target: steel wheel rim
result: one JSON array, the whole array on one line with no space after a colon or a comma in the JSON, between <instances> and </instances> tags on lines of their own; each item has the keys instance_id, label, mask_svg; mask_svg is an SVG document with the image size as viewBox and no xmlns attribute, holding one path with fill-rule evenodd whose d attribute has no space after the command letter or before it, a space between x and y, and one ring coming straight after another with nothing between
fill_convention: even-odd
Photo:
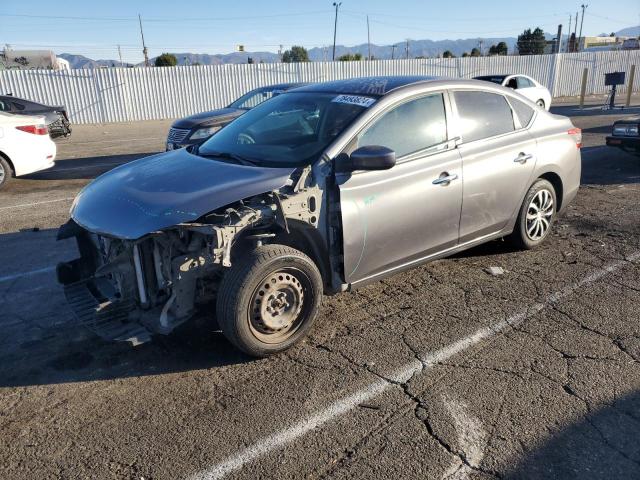
<instances>
[{"instance_id":1,"label":"steel wheel rim","mask_svg":"<svg viewBox=\"0 0 640 480\"><path fill-rule=\"evenodd\" d=\"M555 211L554 206L553 194L548 189L541 189L533 196L527 209L526 218L526 233L528 238L534 241L540 240L546 236L550 228L553 215Z\"/></svg>"},{"instance_id":2,"label":"steel wheel rim","mask_svg":"<svg viewBox=\"0 0 640 480\"><path fill-rule=\"evenodd\" d=\"M307 298L310 291L311 281L305 273L295 268L282 268L264 277L252 294L249 315L249 326L252 334L261 342L273 344L280 343L287 339L300 329L309 315L309 302Z\"/></svg>"}]
</instances>

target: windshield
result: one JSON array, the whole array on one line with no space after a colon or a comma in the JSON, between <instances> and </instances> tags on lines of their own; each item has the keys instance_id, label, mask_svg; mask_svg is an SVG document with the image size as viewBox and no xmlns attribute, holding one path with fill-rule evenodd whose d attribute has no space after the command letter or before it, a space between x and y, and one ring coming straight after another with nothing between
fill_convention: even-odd
<instances>
[{"instance_id":1,"label":"windshield","mask_svg":"<svg viewBox=\"0 0 640 480\"><path fill-rule=\"evenodd\" d=\"M252 109L261 103L283 92L283 90L274 88L272 89L263 89L253 90L243 95L228 106L231 108L236 108L246 110Z\"/></svg>"},{"instance_id":2,"label":"windshield","mask_svg":"<svg viewBox=\"0 0 640 480\"><path fill-rule=\"evenodd\" d=\"M217 156L223 154L225 158L238 157L258 166L277 167L291 167L307 165L313 162L321 153L358 115L375 102L375 98L327 93L314 93L293 92L279 95L253 109L235 120L215 134L198 149L198 154L204 156Z\"/></svg>"},{"instance_id":3,"label":"windshield","mask_svg":"<svg viewBox=\"0 0 640 480\"><path fill-rule=\"evenodd\" d=\"M487 81L501 85L505 78L505 76L501 76L497 75L499 76L480 76L474 77L474 79L479 80Z\"/></svg>"}]
</instances>

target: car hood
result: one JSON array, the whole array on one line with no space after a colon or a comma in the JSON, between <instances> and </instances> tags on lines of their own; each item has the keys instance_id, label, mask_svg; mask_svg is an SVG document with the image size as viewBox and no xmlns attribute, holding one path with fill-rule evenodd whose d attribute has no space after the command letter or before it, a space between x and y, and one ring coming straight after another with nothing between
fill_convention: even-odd
<instances>
[{"instance_id":1,"label":"car hood","mask_svg":"<svg viewBox=\"0 0 640 480\"><path fill-rule=\"evenodd\" d=\"M220 109L199 113L194 115L176 120L172 125L173 128L190 129L199 126L205 127L210 126L225 125L246 112L246 110L228 107Z\"/></svg>"},{"instance_id":2,"label":"car hood","mask_svg":"<svg viewBox=\"0 0 640 480\"><path fill-rule=\"evenodd\" d=\"M193 155L184 148L130 162L100 176L81 191L73 202L71 216L75 222L90 231L118 238L136 239L148 233L170 227L178 223L194 221L206 213L242 199L281 188L287 183L295 168L269 168L238 165Z\"/></svg>"},{"instance_id":3,"label":"car hood","mask_svg":"<svg viewBox=\"0 0 640 480\"><path fill-rule=\"evenodd\" d=\"M634 115L636 116L632 116L621 119L613 123L616 124L625 124L629 123L634 124L640 123L640 115Z\"/></svg>"}]
</instances>

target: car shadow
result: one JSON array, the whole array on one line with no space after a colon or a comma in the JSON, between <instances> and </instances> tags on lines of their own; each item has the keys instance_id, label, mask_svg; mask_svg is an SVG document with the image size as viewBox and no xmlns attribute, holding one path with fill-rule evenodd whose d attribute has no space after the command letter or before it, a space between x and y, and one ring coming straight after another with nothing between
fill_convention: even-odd
<instances>
[{"instance_id":1,"label":"car shadow","mask_svg":"<svg viewBox=\"0 0 640 480\"><path fill-rule=\"evenodd\" d=\"M147 152L141 153L88 157L73 159L59 160L52 168L21 177L22 179L51 181L52 180L58 180L93 179L102 174L120 165L161 152Z\"/></svg>"},{"instance_id":2,"label":"car shadow","mask_svg":"<svg viewBox=\"0 0 640 480\"><path fill-rule=\"evenodd\" d=\"M524 459L516 464L512 469L500 478L512 480L562 479L569 480L623 479L640 478L640 392L636 391L596 410L588 412L586 416L565 428L531 452L527 453Z\"/></svg>"},{"instance_id":3,"label":"car shadow","mask_svg":"<svg viewBox=\"0 0 640 480\"><path fill-rule=\"evenodd\" d=\"M640 183L640 157L624 151L616 147L600 146L582 147L582 164L581 185L594 185L635 184Z\"/></svg>"},{"instance_id":4,"label":"car shadow","mask_svg":"<svg viewBox=\"0 0 640 480\"><path fill-rule=\"evenodd\" d=\"M103 340L77 320L67 305L61 286L57 284L52 267L56 262L76 257L75 248L71 240L55 242L55 229L17 232L0 235L0 319L0 387L28 386L90 381L184 372L247 362L252 359L237 350L224 338L215 321L215 310L212 306L167 336L156 335L151 342L135 347L127 343L110 342ZM38 263L22 268L17 256L37 259Z\"/></svg>"}]
</instances>

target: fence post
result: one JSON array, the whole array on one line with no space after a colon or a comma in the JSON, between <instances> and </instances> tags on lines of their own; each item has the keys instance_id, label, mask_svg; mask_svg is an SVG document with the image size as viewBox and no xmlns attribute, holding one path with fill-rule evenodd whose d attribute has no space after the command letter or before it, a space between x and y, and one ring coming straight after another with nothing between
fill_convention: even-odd
<instances>
[{"instance_id":1,"label":"fence post","mask_svg":"<svg viewBox=\"0 0 640 480\"><path fill-rule=\"evenodd\" d=\"M582 78L580 96L580 108L581 110L584 106L584 99L586 91L586 85L588 74L588 68L584 68L582 76Z\"/></svg>"},{"instance_id":2,"label":"fence post","mask_svg":"<svg viewBox=\"0 0 640 480\"><path fill-rule=\"evenodd\" d=\"M635 73L635 69L636 65L634 64L635 65L631 65L629 76L629 83L628 83L626 99L625 106L628 107L630 106L633 88Z\"/></svg>"}]
</instances>

